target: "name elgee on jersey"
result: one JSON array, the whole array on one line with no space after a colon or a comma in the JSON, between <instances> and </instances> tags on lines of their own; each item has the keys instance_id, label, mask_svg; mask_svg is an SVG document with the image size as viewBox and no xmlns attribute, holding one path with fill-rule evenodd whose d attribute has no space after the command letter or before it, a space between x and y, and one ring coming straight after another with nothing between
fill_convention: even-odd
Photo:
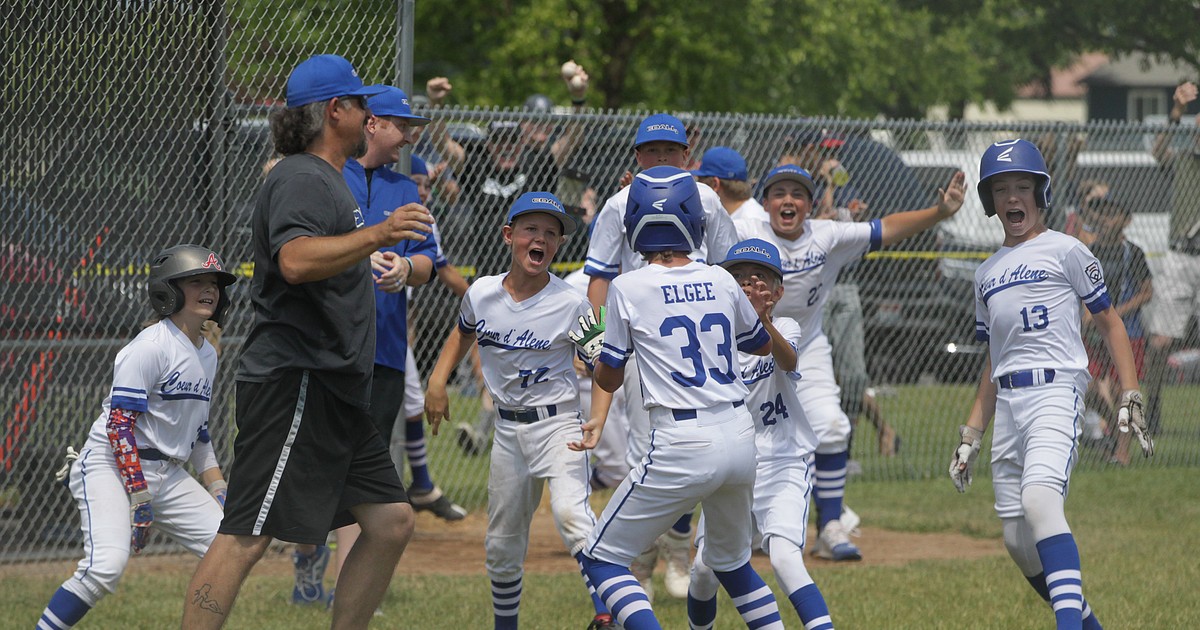
<instances>
[{"instance_id":1,"label":"name elgee on jersey","mask_svg":"<svg viewBox=\"0 0 1200 630\"><path fill-rule=\"evenodd\" d=\"M712 281L680 284L664 285L660 286L665 304L686 303L709 301L716 300Z\"/></svg>"},{"instance_id":2,"label":"name elgee on jersey","mask_svg":"<svg viewBox=\"0 0 1200 630\"><path fill-rule=\"evenodd\" d=\"M1049 272L1043 269L1031 268L1025 264L1021 264L1012 269L1006 268L997 274L989 277L980 283L980 294L986 296L995 289L1022 284L1045 281L1049 276Z\"/></svg>"},{"instance_id":3,"label":"name elgee on jersey","mask_svg":"<svg viewBox=\"0 0 1200 630\"><path fill-rule=\"evenodd\" d=\"M213 384L211 380L203 377L196 381L182 380L180 371L174 371L161 386L161 394L165 398L186 396L190 398L196 398L207 401L211 398Z\"/></svg>"},{"instance_id":4,"label":"name elgee on jersey","mask_svg":"<svg viewBox=\"0 0 1200 630\"><path fill-rule=\"evenodd\" d=\"M514 337L516 329L509 329L507 333L502 333L497 330L486 328L486 320L480 320L477 330L477 339L481 342L490 342L503 345L511 348L545 350L551 348L551 340L539 338L529 328Z\"/></svg>"}]
</instances>

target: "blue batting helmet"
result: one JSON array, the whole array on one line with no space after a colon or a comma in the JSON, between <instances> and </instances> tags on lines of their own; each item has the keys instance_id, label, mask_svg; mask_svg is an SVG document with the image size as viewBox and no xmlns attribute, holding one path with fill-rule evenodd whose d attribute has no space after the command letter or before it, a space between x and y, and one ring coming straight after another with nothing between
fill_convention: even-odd
<instances>
[{"instance_id":1,"label":"blue batting helmet","mask_svg":"<svg viewBox=\"0 0 1200 630\"><path fill-rule=\"evenodd\" d=\"M980 164L980 179L977 185L977 191L988 217L996 214L992 193L988 183L990 178L998 174L1013 172L1026 173L1034 175L1036 184L1035 201L1039 208L1048 210L1051 199L1050 175L1043 157L1038 148L1030 142L1022 139L1016 139L993 143L983 154Z\"/></svg>"},{"instance_id":2,"label":"blue batting helmet","mask_svg":"<svg viewBox=\"0 0 1200 630\"><path fill-rule=\"evenodd\" d=\"M699 247L705 231L705 216L697 185L688 171L668 166L656 166L639 173L631 184L624 220L626 236L631 247L635 252L682 251L691 252Z\"/></svg>"}]
</instances>

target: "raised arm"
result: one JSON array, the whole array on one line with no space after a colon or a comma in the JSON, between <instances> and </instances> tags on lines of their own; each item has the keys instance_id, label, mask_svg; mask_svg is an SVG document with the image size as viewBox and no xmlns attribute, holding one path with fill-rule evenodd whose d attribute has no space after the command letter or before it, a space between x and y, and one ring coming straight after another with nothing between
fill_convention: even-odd
<instances>
[{"instance_id":1,"label":"raised arm","mask_svg":"<svg viewBox=\"0 0 1200 630\"><path fill-rule=\"evenodd\" d=\"M960 171L955 173L945 189L938 189L939 201L937 205L922 209L887 215L881 219L882 231L881 239L883 247L892 245L930 228L939 222L953 216L962 206L964 199L964 189L965 175Z\"/></svg>"},{"instance_id":2,"label":"raised arm","mask_svg":"<svg viewBox=\"0 0 1200 630\"><path fill-rule=\"evenodd\" d=\"M295 284L318 281L330 278L358 263L382 247L394 245L402 240L425 240L427 234L432 231L433 218L425 207L419 204L412 203L399 208L381 223L335 236L304 236L292 239L283 245L277 255L281 273L288 283Z\"/></svg>"},{"instance_id":3,"label":"raised arm","mask_svg":"<svg viewBox=\"0 0 1200 630\"><path fill-rule=\"evenodd\" d=\"M465 151L460 143L451 138L447 132L444 117L434 116L426 131L429 135L430 142L441 155L450 169L457 172L465 160ZM435 77L426 82L426 93L432 109L440 109L443 105L446 98L452 89L449 79L445 77Z\"/></svg>"}]
</instances>

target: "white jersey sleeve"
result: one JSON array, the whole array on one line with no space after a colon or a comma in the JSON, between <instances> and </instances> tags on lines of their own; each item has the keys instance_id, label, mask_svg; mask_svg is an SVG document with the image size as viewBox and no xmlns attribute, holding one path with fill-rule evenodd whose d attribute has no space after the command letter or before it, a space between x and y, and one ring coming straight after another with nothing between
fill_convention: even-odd
<instances>
[{"instance_id":1,"label":"white jersey sleeve","mask_svg":"<svg viewBox=\"0 0 1200 630\"><path fill-rule=\"evenodd\" d=\"M622 253L627 247L624 231L624 223L625 202L628 196L628 186L608 199L596 217L589 239L588 250L584 270L587 275L612 280L622 271Z\"/></svg>"},{"instance_id":2,"label":"white jersey sleeve","mask_svg":"<svg viewBox=\"0 0 1200 630\"><path fill-rule=\"evenodd\" d=\"M740 378L737 350L754 351L770 340L739 286L724 269L693 262L685 266L670 268L656 264L622 275L614 281L609 294L605 347L599 360L612 367L623 367L632 353L636 355L647 407L660 406L675 409L707 408L719 403L744 400L746 389Z\"/></svg>"},{"instance_id":3,"label":"white jersey sleeve","mask_svg":"<svg viewBox=\"0 0 1200 630\"><path fill-rule=\"evenodd\" d=\"M712 264L718 264L724 260L728 252L739 240L733 221L721 202L719 196L706 184L698 183L702 204L704 208L706 217L705 233L701 250L698 254L691 257L697 261Z\"/></svg>"},{"instance_id":4,"label":"white jersey sleeve","mask_svg":"<svg viewBox=\"0 0 1200 630\"><path fill-rule=\"evenodd\" d=\"M1099 313L1112 305L1107 289L1102 268L1097 258L1081 242L1077 242L1064 253L1062 262L1064 274L1076 293L1091 313Z\"/></svg>"},{"instance_id":5,"label":"white jersey sleeve","mask_svg":"<svg viewBox=\"0 0 1200 630\"><path fill-rule=\"evenodd\" d=\"M481 370L490 395L498 406L509 408L561 405L578 406L578 384L573 362L578 347L569 339L568 332L577 326L578 317L591 309L587 299L560 278L551 275L548 285L537 294L519 302L515 301L502 285L504 275L483 277L471 285L460 309L459 326L461 330L474 336L479 347Z\"/></svg>"},{"instance_id":6,"label":"white jersey sleeve","mask_svg":"<svg viewBox=\"0 0 1200 630\"><path fill-rule=\"evenodd\" d=\"M148 327L119 352L114 363L113 380L109 395L103 402L101 415L93 424L89 434L89 442L107 444L107 422L111 409L118 408L141 413L134 425L134 435L140 449L155 448L170 458L188 460L196 442L208 434L200 432L206 427L217 367L216 350L204 339L198 349L168 318Z\"/></svg>"}]
</instances>

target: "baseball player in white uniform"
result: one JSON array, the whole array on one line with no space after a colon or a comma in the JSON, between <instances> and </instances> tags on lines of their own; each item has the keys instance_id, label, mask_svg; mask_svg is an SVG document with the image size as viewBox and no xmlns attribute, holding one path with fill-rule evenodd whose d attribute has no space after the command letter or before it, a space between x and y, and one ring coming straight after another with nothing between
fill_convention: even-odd
<instances>
[{"instance_id":1,"label":"baseball player in white uniform","mask_svg":"<svg viewBox=\"0 0 1200 630\"><path fill-rule=\"evenodd\" d=\"M74 575L63 583L52 596L36 626L40 630L61 630L75 626L102 598L115 590L132 552L139 553L147 543L151 527L159 529L197 556L206 554L221 521L226 487L208 431L208 417L217 367L217 352L200 332L205 320L220 322L230 303L225 288L236 281L212 250L191 244L167 248L152 260L147 290L156 319L119 352L114 365L112 387L82 449L65 478L80 511L85 553ZM199 471L203 486L183 468L186 461Z\"/></svg>"},{"instance_id":2,"label":"baseball player in white uniform","mask_svg":"<svg viewBox=\"0 0 1200 630\"><path fill-rule=\"evenodd\" d=\"M755 421L757 466L753 500L753 512L762 547L769 555L777 580L796 610L806 630L831 630L833 626L825 599L804 566L804 547L809 513L807 499L812 479L812 455L818 442L796 395L796 384L803 376L795 370L802 337L800 326L791 318L771 317L771 308L782 298L784 291L779 252L775 246L761 239L751 239L735 244L722 264L748 295L756 281L765 282L772 293L761 316L764 327L771 336L771 355L757 356L743 352L739 354L741 380L749 390L746 403ZM716 615L717 578L702 561L706 523L703 517L697 535L697 555L692 568L688 607L689 623L695 629L712 629Z\"/></svg>"},{"instance_id":3,"label":"baseball player in white uniform","mask_svg":"<svg viewBox=\"0 0 1200 630\"><path fill-rule=\"evenodd\" d=\"M960 493L971 483L972 466L988 424L994 415L992 466L996 511L1002 522L1006 548L1030 584L1053 608L1058 628L1099 630L1100 625L1083 596L1079 550L1065 518L1064 507L1070 474L1076 462L1079 423L1089 377L1087 356L1080 334L1081 302L1086 306L1112 357L1123 391L1118 419L1119 431L1133 430L1147 457L1153 453L1153 443L1148 437L1132 351L1123 322L1111 305L1100 264L1080 241L1044 226L1051 199L1050 176L1040 151L1029 141L1019 139L994 143L981 158L978 193L988 215L999 214L1005 234L1003 246L976 270L976 337L989 343L989 353L968 422L960 428L961 445L956 448L949 472Z\"/></svg>"},{"instance_id":4,"label":"baseball player in white uniform","mask_svg":"<svg viewBox=\"0 0 1200 630\"><path fill-rule=\"evenodd\" d=\"M625 367L632 355L639 364L645 404L652 426L647 453L616 489L599 522L588 537L584 561L587 574L621 626L630 630L660 627L642 586L628 568L634 559L681 516L702 501L706 520L712 526L702 558L738 605L743 619L754 628L783 628L774 596L751 566L751 496L754 479L754 426L744 401L747 391L739 376L738 350L764 355L770 352L770 339L749 299L727 271L691 260L688 256L697 249L705 230L700 194L690 172L662 165L640 172L630 187L625 225L631 247L646 256L647 266L618 276L608 291L603 349L593 377L598 387L611 393L623 385ZM604 417L593 416L583 427L583 439L572 446L573 450L594 447L604 426ZM764 286L754 294L760 309L769 295Z\"/></svg>"},{"instance_id":5,"label":"baseball player in white uniform","mask_svg":"<svg viewBox=\"0 0 1200 630\"><path fill-rule=\"evenodd\" d=\"M963 205L963 173L956 173L935 207L891 214L862 224L809 219L815 186L809 172L795 165L783 165L772 170L765 181L763 195L769 221L739 221L736 226L742 238L760 238L777 246L781 255L785 292L774 314L795 319L805 333L798 350L799 360L797 371L805 375L796 392L819 442L816 449L814 493L819 534L813 553L823 558L837 561L861 559L861 553L849 538L841 520L849 454L850 421L840 406L840 390L834 378L831 347L821 327L824 304L834 287L841 268L882 247L891 245L918 233L953 215Z\"/></svg>"},{"instance_id":6,"label":"baseball player in white uniform","mask_svg":"<svg viewBox=\"0 0 1200 630\"><path fill-rule=\"evenodd\" d=\"M486 568L491 581L495 629L517 628L524 560L528 546L530 522L539 504L544 483L549 482L553 516L566 548L582 563L584 542L596 519L588 503L590 470L587 455L566 448L580 434L581 418L573 356L581 351L569 336L580 316L590 313L588 301L563 280L549 273L549 267L565 235L576 231L578 224L554 195L543 191L522 194L510 208L502 234L513 255L509 273L480 278L470 286L461 304L458 326L450 332L429 380L425 411L436 436L440 422L450 419L446 386L451 370L464 358L472 341L479 345L483 377L497 411L488 485L488 527L486 537ZM612 617L589 586L597 613L590 628L612 628Z\"/></svg>"},{"instance_id":7,"label":"baseball player in white uniform","mask_svg":"<svg viewBox=\"0 0 1200 630\"><path fill-rule=\"evenodd\" d=\"M596 311L605 304L609 283L619 274L647 266L643 257L629 246L624 219L630 189L626 187L609 198L594 220L584 271L589 277L588 297ZM683 599L687 593L692 515L689 511L638 558L633 569L652 599L651 575L661 549L666 557L665 584L670 595ZM640 122L634 142L635 159L641 170L661 165L684 169L690 160L689 143L683 123L675 117L665 114L654 114ZM738 239L734 225L717 194L709 186L701 184L698 188L704 213L705 227L703 238L697 242L691 257L700 262L717 263ZM647 452L650 423L645 409L638 366L631 362L625 371L625 412L629 422L627 464L633 468Z\"/></svg>"}]
</instances>

